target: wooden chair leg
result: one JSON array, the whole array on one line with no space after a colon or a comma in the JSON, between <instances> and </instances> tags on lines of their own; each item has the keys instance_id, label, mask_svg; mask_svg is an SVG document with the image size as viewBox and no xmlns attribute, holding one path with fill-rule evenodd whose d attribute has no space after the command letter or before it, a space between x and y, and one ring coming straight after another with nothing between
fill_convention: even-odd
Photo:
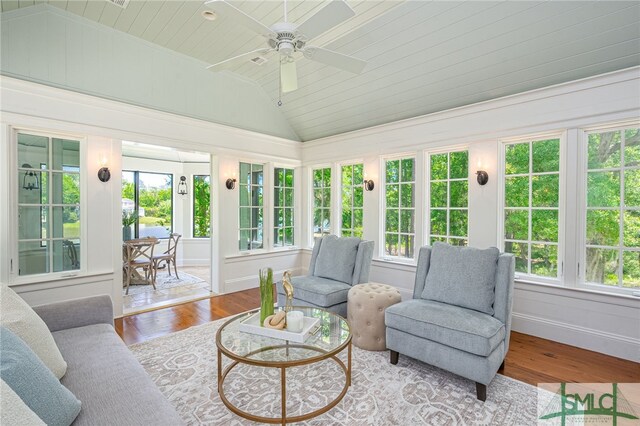
<instances>
[{"instance_id":1,"label":"wooden chair leg","mask_svg":"<svg viewBox=\"0 0 640 426\"><path fill-rule=\"evenodd\" d=\"M173 258L174 271L177 279L179 279L178 273L177 269L176 260L177 259Z\"/></svg>"},{"instance_id":2,"label":"wooden chair leg","mask_svg":"<svg viewBox=\"0 0 640 426\"><path fill-rule=\"evenodd\" d=\"M399 358L399 352L391 350L390 351L390 363L393 365L397 365Z\"/></svg>"},{"instance_id":3,"label":"wooden chair leg","mask_svg":"<svg viewBox=\"0 0 640 426\"><path fill-rule=\"evenodd\" d=\"M169 260L166 260L165 262L167 266L167 270L169 275L171 275L171 264Z\"/></svg>"},{"instance_id":4,"label":"wooden chair leg","mask_svg":"<svg viewBox=\"0 0 640 426\"><path fill-rule=\"evenodd\" d=\"M147 269L147 272L149 276L149 280L150 280L154 290L156 290L155 279L153 270L152 265L149 265Z\"/></svg>"},{"instance_id":5,"label":"wooden chair leg","mask_svg":"<svg viewBox=\"0 0 640 426\"><path fill-rule=\"evenodd\" d=\"M486 401L487 389L487 385L486 385L476 382L476 389L477 399L481 401Z\"/></svg>"},{"instance_id":6,"label":"wooden chair leg","mask_svg":"<svg viewBox=\"0 0 640 426\"><path fill-rule=\"evenodd\" d=\"M126 290L125 294L128 295L130 283L131 277L131 272L129 268L126 268L126 273L125 277L126 285Z\"/></svg>"},{"instance_id":7,"label":"wooden chair leg","mask_svg":"<svg viewBox=\"0 0 640 426\"><path fill-rule=\"evenodd\" d=\"M502 373L503 372L505 367L505 362L506 362L504 359L498 370L498 372Z\"/></svg>"}]
</instances>

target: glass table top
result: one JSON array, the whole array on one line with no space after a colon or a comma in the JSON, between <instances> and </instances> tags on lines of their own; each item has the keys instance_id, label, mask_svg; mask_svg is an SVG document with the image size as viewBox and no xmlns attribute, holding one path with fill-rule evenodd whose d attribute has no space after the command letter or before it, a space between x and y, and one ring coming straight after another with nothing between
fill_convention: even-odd
<instances>
[{"instance_id":1,"label":"glass table top","mask_svg":"<svg viewBox=\"0 0 640 426\"><path fill-rule=\"evenodd\" d=\"M222 326L218 335L218 344L220 348L238 357L254 361L268 363L282 363L302 361L321 356L327 353L336 353L346 346L351 335L347 321L338 315L321 309L309 307L293 307L294 310L302 311L305 317L311 317L320 319L316 333L308 336L304 343L288 342L281 339L272 338L246 332L239 330L239 324L250 316L258 312L258 309L237 316ZM276 308L276 313L283 308Z\"/></svg>"}]
</instances>

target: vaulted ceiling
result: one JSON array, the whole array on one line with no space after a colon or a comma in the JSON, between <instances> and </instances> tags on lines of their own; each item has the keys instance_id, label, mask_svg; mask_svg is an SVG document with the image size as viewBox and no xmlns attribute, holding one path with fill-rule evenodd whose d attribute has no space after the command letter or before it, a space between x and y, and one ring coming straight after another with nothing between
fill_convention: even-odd
<instances>
[{"instance_id":1,"label":"vaulted ceiling","mask_svg":"<svg viewBox=\"0 0 640 426\"><path fill-rule=\"evenodd\" d=\"M369 61L363 73L356 75L304 59L298 61L299 90L283 95L281 110L301 140L305 141L469 104L638 65L640 61L640 2L526 1L479 2L475 1L389 1L351 0L347 3L355 10L356 16L313 40L314 44ZM205 9L202 1L183 1L131 0L125 10L106 0L49 0L49 4L208 63L213 63L265 46L265 39L250 32L223 15L212 21L204 20L200 13ZM279 97L279 77L277 61L272 59L261 66L248 62L228 71L257 82L276 103ZM230 1L233 5L268 26L283 20L282 1ZM288 4L288 21L300 23L326 5L326 1L290 0ZM43 1L1 1L3 12L32 5Z\"/></svg>"}]
</instances>

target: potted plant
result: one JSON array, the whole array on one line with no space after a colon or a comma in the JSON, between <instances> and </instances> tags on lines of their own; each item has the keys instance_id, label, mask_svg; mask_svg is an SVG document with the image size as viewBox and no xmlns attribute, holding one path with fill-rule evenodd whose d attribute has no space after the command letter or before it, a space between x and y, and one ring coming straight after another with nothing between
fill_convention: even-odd
<instances>
[{"instance_id":1,"label":"potted plant","mask_svg":"<svg viewBox=\"0 0 640 426\"><path fill-rule=\"evenodd\" d=\"M138 213L134 211L123 210L122 213L123 238L123 241L127 241L131 239L131 225L135 224L138 218Z\"/></svg>"}]
</instances>

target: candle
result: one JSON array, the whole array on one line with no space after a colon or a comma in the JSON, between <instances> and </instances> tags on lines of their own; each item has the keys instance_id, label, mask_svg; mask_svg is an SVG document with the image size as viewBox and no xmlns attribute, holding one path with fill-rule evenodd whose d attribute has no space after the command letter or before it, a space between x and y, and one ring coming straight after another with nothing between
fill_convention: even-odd
<instances>
[{"instance_id":1,"label":"candle","mask_svg":"<svg viewBox=\"0 0 640 426\"><path fill-rule=\"evenodd\" d=\"M286 316L287 324L287 330L291 332L298 333L302 332L303 328L304 319L303 312L299 311L289 311Z\"/></svg>"}]
</instances>

